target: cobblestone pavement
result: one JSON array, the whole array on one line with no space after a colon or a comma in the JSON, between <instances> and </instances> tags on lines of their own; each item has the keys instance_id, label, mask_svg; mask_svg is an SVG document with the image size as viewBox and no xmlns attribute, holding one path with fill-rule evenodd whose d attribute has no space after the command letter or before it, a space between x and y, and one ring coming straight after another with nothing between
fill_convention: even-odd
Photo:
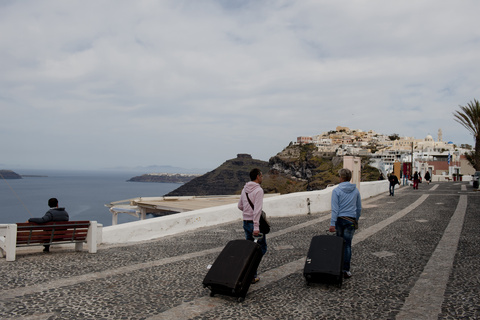
<instances>
[{"instance_id":1,"label":"cobblestone pavement","mask_svg":"<svg viewBox=\"0 0 480 320\"><path fill-rule=\"evenodd\" d=\"M211 263L229 240L243 238L241 222L226 224L157 240L128 245L100 246L97 255L52 246L50 254L43 254L41 246L28 253L19 250L15 263L0 259L0 319L260 319L480 319L480 280L478 269L480 262L480 209L480 193L474 192L469 184L464 182L421 183L418 191L408 187L400 187L391 198L388 193L364 201L360 227L354 238L352 265L353 278L345 280L341 288L319 284L307 287L302 272L308 246L313 235L324 234L329 224L329 213L325 212L306 216L271 219L274 229L267 237L268 251L261 263L259 270L261 281L251 286L245 301L241 304L232 298L219 295L211 297L201 283Z\"/></svg>"}]
</instances>

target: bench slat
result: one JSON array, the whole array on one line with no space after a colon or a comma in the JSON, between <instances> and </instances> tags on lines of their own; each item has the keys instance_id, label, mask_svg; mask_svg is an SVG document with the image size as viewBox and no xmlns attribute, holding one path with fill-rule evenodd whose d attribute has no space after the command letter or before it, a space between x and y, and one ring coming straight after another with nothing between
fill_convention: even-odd
<instances>
[{"instance_id":1,"label":"bench slat","mask_svg":"<svg viewBox=\"0 0 480 320\"><path fill-rule=\"evenodd\" d=\"M51 236L52 232L53 231L47 230L49 231L43 230L39 230L37 231L31 231L33 232L27 231L21 231L17 232L17 238L20 237L36 236L41 237L39 236L44 236L46 237ZM72 235L79 234L79 235L83 234L87 234L88 230L89 229L84 229L76 230L70 229L68 230L55 230L53 233L59 235Z\"/></svg>"},{"instance_id":2,"label":"bench slat","mask_svg":"<svg viewBox=\"0 0 480 320\"><path fill-rule=\"evenodd\" d=\"M17 242L18 240L29 239L44 239L49 240L47 239L74 238L80 239L82 238L86 238L87 234L88 233L79 233L81 234L75 233L77 234L71 233L67 234L61 233L63 234L56 234L50 235L52 234L44 235L39 235L33 234L21 236L17 236Z\"/></svg>"},{"instance_id":3,"label":"bench slat","mask_svg":"<svg viewBox=\"0 0 480 320\"><path fill-rule=\"evenodd\" d=\"M18 243L17 242L16 247L20 247L37 246L51 245L60 244L70 244L83 243L86 241L82 240L78 240L70 241L72 240L68 240L66 241L47 242L42 242Z\"/></svg>"},{"instance_id":4,"label":"bench slat","mask_svg":"<svg viewBox=\"0 0 480 320\"><path fill-rule=\"evenodd\" d=\"M70 240L86 240L87 234L83 234L85 235L54 235L53 237L49 236L48 237L40 236L39 236L17 237L17 243L24 242L31 242L35 241L39 242L43 241L43 242L47 241L64 240L72 239Z\"/></svg>"},{"instance_id":5,"label":"bench slat","mask_svg":"<svg viewBox=\"0 0 480 320\"><path fill-rule=\"evenodd\" d=\"M74 226L79 227L84 227L88 228L91 222L87 221L56 221L54 222L50 222L42 224L32 223L17 223L17 230L26 229L43 229L47 227L57 228L60 227L66 227L70 228Z\"/></svg>"}]
</instances>

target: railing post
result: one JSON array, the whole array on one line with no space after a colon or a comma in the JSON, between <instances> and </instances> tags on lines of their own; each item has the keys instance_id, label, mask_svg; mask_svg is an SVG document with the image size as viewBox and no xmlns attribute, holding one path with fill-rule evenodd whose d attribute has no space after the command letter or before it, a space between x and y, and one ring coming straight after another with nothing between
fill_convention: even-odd
<instances>
[{"instance_id":1,"label":"railing post","mask_svg":"<svg viewBox=\"0 0 480 320\"><path fill-rule=\"evenodd\" d=\"M90 221L90 225L88 230L87 239L87 245L89 253L96 253L97 251L97 229L98 231L97 225L97 221Z\"/></svg>"},{"instance_id":2,"label":"railing post","mask_svg":"<svg viewBox=\"0 0 480 320\"><path fill-rule=\"evenodd\" d=\"M16 257L16 247L17 229L17 225L15 224L9 224L6 231L5 238L5 243L6 261L15 261Z\"/></svg>"},{"instance_id":3,"label":"railing post","mask_svg":"<svg viewBox=\"0 0 480 320\"><path fill-rule=\"evenodd\" d=\"M146 218L146 208L141 207L140 210L141 215L140 218L141 220L145 220Z\"/></svg>"}]
</instances>

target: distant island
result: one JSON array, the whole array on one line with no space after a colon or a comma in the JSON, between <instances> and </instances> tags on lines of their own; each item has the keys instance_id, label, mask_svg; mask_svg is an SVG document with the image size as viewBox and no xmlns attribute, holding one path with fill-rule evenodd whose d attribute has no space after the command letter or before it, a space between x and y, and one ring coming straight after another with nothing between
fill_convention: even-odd
<instances>
[{"instance_id":1,"label":"distant island","mask_svg":"<svg viewBox=\"0 0 480 320\"><path fill-rule=\"evenodd\" d=\"M23 177L35 177L33 178L42 177L49 177L46 175L20 175Z\"/></svg>"},{"instance_id":2,"label":"distant island","mask_svg":"<svg viewBox=\"0 0 480 320\"><path fill-rule=\"evenodd\" d=\"M21 176L13 171L11 170L0 170L0 176L4 179L22 179L22 176Z\"/></svg>"},{"instance_id":3,"label":"distant island","mask_svg":"<svg viewBox=\"0 0 480 320\"><path fill-rule=\"evenodd\" d=\"M131 182L146 182L167 183L184 183L188 182L197 177L201 176L201 174L191 174L169 173L152 173L148 174L144 174L140 176L136 176L126 181Z\"/></svg>"}]
</instances>

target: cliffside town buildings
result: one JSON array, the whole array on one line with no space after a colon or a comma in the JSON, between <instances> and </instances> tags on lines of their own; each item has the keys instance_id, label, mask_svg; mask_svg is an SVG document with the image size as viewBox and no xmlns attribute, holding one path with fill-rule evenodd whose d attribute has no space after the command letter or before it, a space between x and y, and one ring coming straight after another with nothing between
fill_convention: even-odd
<instances>
[{"instance_id":1,"label":"cliffside town buildings","mask_svg":"<svg viewBox=\"0 0 480 320\"><path fill-rule=\"evenodd\" d=\"M436 142L430 134L423 139L416 139L412 137L401 137L395 134L391 135L380 134L372 130L367 131L355 130L345 127L338 126L335 131L331 131L313 136L302 136L297 138L297 144L303 144L310 143L315 144L320 155L325 156L337 156L350 155L367 156L371 158L371 165L377 167L385 176L393 171L400 176L409 175L417 170L423 177L428 170L431 176L436 176L437 180L458 178L462 175L472 175L475 171L466 159L465 154L471 151L470 145L459 147L452 142L443 142L441 129L438 130L438 136Z\"/></svg>"}]
</instances>

